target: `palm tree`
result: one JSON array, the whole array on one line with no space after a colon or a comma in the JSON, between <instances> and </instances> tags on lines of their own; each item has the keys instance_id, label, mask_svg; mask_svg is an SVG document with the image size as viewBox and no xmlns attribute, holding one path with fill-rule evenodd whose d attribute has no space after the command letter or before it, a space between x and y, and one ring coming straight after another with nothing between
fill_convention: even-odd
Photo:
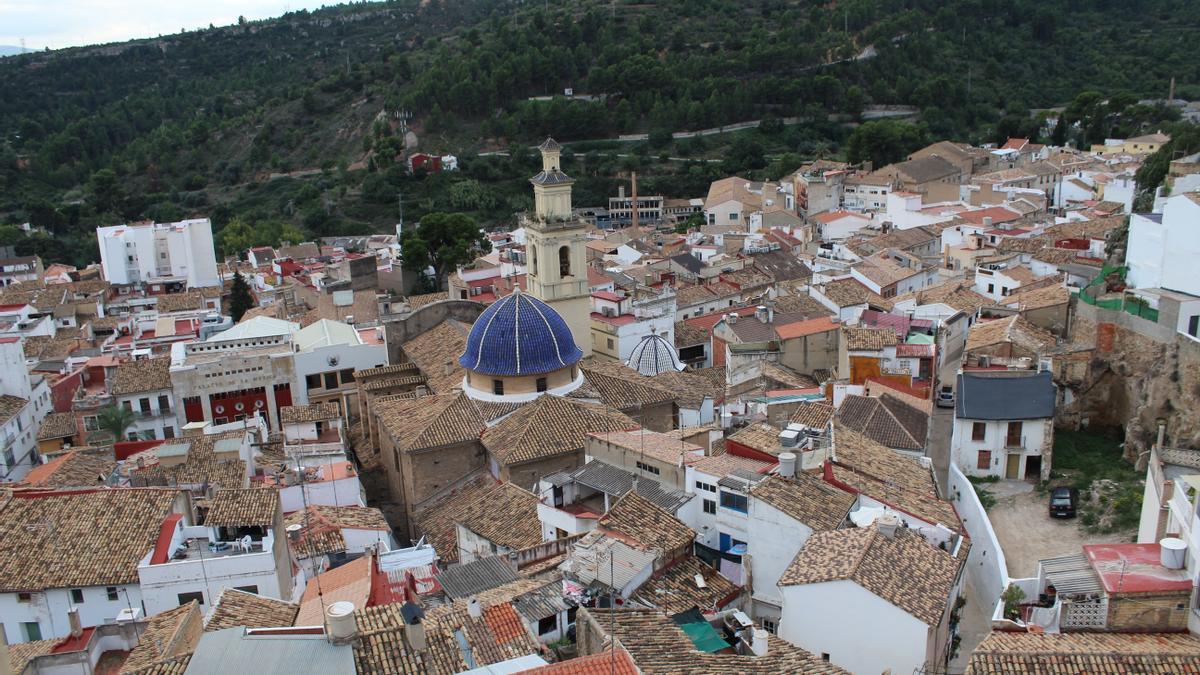
<instances>
[{"instance_id":1,"label":"palm tree","mask_svg":"<svg viewBox=\"0 0 1200 675\"><path fill-rule=\"evenodd\" d=\"M115 442L123 440L126 430L134 424L135 414L130 408L116 405L111 405L100 409L97 413L97 423L99 428L112 434Z\"/></svg>"}]
</instances>

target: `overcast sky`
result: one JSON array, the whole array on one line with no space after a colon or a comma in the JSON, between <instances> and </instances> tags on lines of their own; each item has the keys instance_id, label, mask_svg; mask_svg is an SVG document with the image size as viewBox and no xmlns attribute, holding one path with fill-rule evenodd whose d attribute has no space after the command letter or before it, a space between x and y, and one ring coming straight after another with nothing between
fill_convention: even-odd
<instances>
[{"instance_id":1,"label":"overcast sky","mask_svg":"<svg viewBox=\"0 0 1200 675\"><path fill-rule=\"evenodd\" d=\"M43 49L105 43L177 33L182 27L191 30L235 23L240 15L252 20L278 16L287 11L336 4L336 0L313 1L303 0L148 0L0 0L0 45L18 45L23 37L28 48Z\"/></svg>"}]
</instances>

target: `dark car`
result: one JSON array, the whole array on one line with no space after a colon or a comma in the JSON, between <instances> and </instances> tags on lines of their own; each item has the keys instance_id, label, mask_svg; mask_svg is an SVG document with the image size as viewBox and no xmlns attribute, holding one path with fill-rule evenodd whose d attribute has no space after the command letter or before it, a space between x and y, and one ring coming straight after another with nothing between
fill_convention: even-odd
<instances>
[{"instance_id":1,"label":"dark car","mask_svg":"<svg viewBox=\"0 0 1200 675\"><path fill-rule=\"evenodd\" d=\"M1052 517L1059 517L1072 518L1076 516L1079 497L1079 492L1077 488L1060 487L1053 490L1050 497L1049 508L1049 515Z\"/></svg>"},{"instance_id":2,"label":"dark car","mask_svg":"<svg viewBox=\"0 0 1200 675\"><path fill-rule=\"evenodd\" d=\"M939 407L944 407L949 408L954 407L954 393L951 385L943 385L937 393L936 405Z\"/></svg>"}]
</instances>

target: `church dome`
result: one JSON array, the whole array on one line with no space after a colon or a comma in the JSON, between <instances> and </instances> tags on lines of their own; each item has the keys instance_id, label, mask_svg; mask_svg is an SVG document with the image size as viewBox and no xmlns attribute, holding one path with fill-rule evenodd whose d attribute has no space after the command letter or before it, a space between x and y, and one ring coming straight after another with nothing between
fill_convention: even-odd
<instances>
[{"instance_id":1,"label":"church dome","mask_svg":"<svg viewBox=\"0 0 1200 675\"><path fill-rule=\"evenodd\" d=\"M682 371L686 367L679 361L674 347L664 338L655 334L645 335L634 348L626 365L645 376L654 376L663 372Z\"/></svg>"},{"instance_id":2,"label":"church dome","mask_svg":"<svg viewBox=\"0 0 1200 675\"><path fill-rule=\"evenodd\" d=\"M582 351L575 343L570 329L562 317L544 302L518 290L490 305L476 320L468 337L465 351L458 361L465 369L477 373L495 376L512 376L545 373L571 366L582 358Z\"/></svg>"}]
</instances>

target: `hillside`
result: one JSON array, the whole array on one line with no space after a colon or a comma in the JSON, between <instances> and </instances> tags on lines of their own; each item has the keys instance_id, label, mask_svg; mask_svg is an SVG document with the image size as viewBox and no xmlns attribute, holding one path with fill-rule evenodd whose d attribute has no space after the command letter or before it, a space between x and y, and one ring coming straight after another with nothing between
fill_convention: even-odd
<instances>
[{"instance_id":1,"label":"hillside","mask_svg":"<svg viewBox=\"0 0 1200 675\"><path fill-rule=\"evenodd\" d=\"M282 18L112 45L21 55L0 60L0 223L32 221L54 233L46 240L18 240L0 227L0 242L81 264L94 259L93 226L139 218L169 219L209 213L219 228L235 217L249 222L265 241L290 224L313 236L391 230L401 192L409 220L431 210L470 211L483 223L502 223L525 204L533 157L518 148L548 133L567 141L652 131L650 142L638 144L582 143L568 169L579 176L580 203L603 200L618 172L637 167L650 189L693 195L722 171L781 170L800 157L841 152L847 129L866 104L918 106L923 137L990 140L1000 126L1032 129L1027 110L1069 103L1083 90L1162 98L1173 75L1181 96L1200 97L1200 56L1185 40L1200 21L1200 4L1183 0L1033 2L1029 0L852 0L829 5L801 0L673 0L640 4L570 0L552 5L470 0L453 3L403 0L290 13ZM398 133L401 111L408 111L421 150L460 155L464 171L452 176L407 177L394 162L406 145ZM754 119L796 116L804 123L707 141L673 143L664 133ZM560 94L568 87L593 99L530 101L530 97ZM476 158L476 152L516 147L512 157ZM676 155L727 159L720 163L665 161Z\"/></svg>"}]
</instances>

